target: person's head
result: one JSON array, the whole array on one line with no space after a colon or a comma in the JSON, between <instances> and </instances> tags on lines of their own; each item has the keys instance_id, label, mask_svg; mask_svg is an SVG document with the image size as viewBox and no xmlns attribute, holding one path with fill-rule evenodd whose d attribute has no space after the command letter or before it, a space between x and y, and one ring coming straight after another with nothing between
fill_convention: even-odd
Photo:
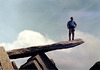
<instances>
[{"instance_id":1,"label":"person's head","mask_svg":"<svg viewBox=\"0 0 100 70\"><path fill-rule=\"evenodd\" d=\"M71 21L73 21L73 17L70 17Z\"/></svg>"}]
</instances>

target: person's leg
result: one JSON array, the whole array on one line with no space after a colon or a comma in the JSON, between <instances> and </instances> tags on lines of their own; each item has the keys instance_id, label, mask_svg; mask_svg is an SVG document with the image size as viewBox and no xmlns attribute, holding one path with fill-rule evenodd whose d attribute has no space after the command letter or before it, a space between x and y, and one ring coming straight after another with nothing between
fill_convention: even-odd
<instances>
[{"instance_id":1,"label":"person's leg","mask_svg":"<svg viewBox=\"0 0 100 70\"><path fill-rule=\"evenodd\" d=\"M75 36L74 31L76 30L72 30L72 40L74 40L74 34Z\"/></svg>"},{"instance_id":2,"label":"person's leg","mask_svg":"<svg viewBox=\"0 0 100 70\"><path fill-rule=\"evenodd\" d=\"M69 42L71 39L71 30L69 28Z\"/></svg>"}]
</instances>

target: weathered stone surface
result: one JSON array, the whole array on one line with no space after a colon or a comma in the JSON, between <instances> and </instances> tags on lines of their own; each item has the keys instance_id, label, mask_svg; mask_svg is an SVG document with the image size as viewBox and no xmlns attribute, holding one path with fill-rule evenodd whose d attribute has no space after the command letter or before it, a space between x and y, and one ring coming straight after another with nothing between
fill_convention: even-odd
<instances>
[{"instance_id":1,"label":"weathered stone surface","mask_svg":"<svg viewBox=\"0 0 100 70\"><path fill-rule=\"evenodd\" d=\"M13 67L11 63L7 54L4 48L2 47L0 47L0 68L4 70L5 69L13 69Z\"/></svg>"},{"instance_id":2,"label":"weathered stone surface","mask_svg":"<svg viewBox=\"0 0 100 70\"><path fill-rule=\"evenodd\" d=\"M1 62L0 65L0 70L3 69L1 65Z\"/></svg>"},{"instance_id":3,"label":"weathered stone surface","mask_svg":"<svg viewBox=\"0 0 100 70\"><path fill-rule=\"evenodd\" d=\"M21 66L20 69L33 69L33 70L59 70L56 68L54 61L52 60L52 62L51 61L50 59L46 56L46 54L43 53L40 53L34 57L32 57L25 64ZM53 62L53 63L52 62Z\"/></svg>"},{"instance_id":4,"label":"weathered stone surface","mask_svg":"<svg viewBox=\"0 0 100 70\"><path fill-rule=\"evenodd\" d=\"M65 41L52 44L48 45L34 46L28 48L14 49L16 50L7 51L7 55L8 54L10 59L23 58L23 57L34 56L41 52L46 52L54 50L61 49L71 48L81 44L85 42L81 39L75 39L77 40L69 41Z\"/></svg>"},{"instance_id":5,"label":"weathered stone surface","mask_svg":"<svg viewBox=\"0 0 100 70\"><path fill-rule=\"evenodd\" d=\"M25 69L32 70L38 70L38 69L35 65L33 61L30 61L26 63L19 68L19 70Z\"/></svg>"},{"instance_id":6,"label":"weathered stone surface","mask_svg":"<svg viewBox=\"0 0 100 70\"><path fill-rule=\"evenodd\" d=\"M34 57L29 59L28 59L26 63L20 66L19 70L26 69L38 70L42 70L40 69L38 69L35 64L34 62L36 58Z\"/></svg>"},{"instance_id":7,"label":"weathered stone surface","mask_svg":"<svg viewBox=\"0 0 100 70\"><path fill-rule=\"evenodd\" d=\"M100 61L99 61L93 65L90 69L91 70L100 70Z\"/></svg>"},{"instance_id":8,"label":"weathered stone surface","mask_svg":"<svg viewBox=\"0 0 100 70\"><path fill-rule=\"evenodd\" d=\"M53 63L52 64L56 66L56 65L53 59L51 59L49 60Z\"/></svg>"},{"instance_id":9,"label":"weathered stone surface","mask_svg":"<svg viewBox=\"0 0 100 70\"><path fill-rule=\"evenodd\" d=\"M36 56L35 56L38 61L38 63L42 64L41 65L42 70L59 70L57 68L46 55L47 54L41 53L40 53Z\"/></svg>"},{"instance_id":10,"label":"weathered stone surface","mask_svg":"<svg viewBox=\"0 0 100 70\"><path fill-rule=\"evenodd\" d=\"M18 70L18 68L15 62L13 61L12 60L12 65L14 69Z\"/></svg>"}]
</instances>

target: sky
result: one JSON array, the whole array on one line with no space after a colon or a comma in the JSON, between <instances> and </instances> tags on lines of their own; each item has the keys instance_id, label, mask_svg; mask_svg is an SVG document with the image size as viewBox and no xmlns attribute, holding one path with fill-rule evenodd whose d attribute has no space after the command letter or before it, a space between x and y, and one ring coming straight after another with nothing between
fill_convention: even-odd
<instances>
[{"instance_id":1,"label":"sky","mask_svg":"<svg viewBox=\"0 0 100 70\"><path fill-rule=\"evenodd\" d=\"M22 48L24 48L30 46L40 45L49 44L62 41L67 41L68 39L68 30L66 26L67 22L69 21L71 16L75 17L74 18L74 20L77 24L78 25L75 32L75 39L80 38L82 38L85 42L85 43L81 45L71 49L59 50L46 53L47 55L55 61L56 65L59 70L67 70L65 69L72 70L87 70L96 62L100 60L100 55L97 53L100 53L99 49L100 43L100 25L99 21L100 17L100 0L57 0L6 0L0 0L0 46L5 46L3 47L7 50ZM23 59L15 60L17 65L20 67L21 64L27 60L26 57L23 61Z\"/></svg>"}]
</instances>

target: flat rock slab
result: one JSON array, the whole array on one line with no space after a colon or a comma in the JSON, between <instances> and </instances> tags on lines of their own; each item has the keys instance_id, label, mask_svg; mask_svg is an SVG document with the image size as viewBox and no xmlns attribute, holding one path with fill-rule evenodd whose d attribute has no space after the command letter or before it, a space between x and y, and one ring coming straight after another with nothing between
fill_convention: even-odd
<instances>
[{"instance_id":1,"label":"flat rock slab","mask_svg":"<svg viewBox=\"0 0 100 70\"><path fill-rule=\"evenodd\" d=\"M10 59L25 58L23 57L33 56L37 55L39 53L43 52L43 53L55 50L56 50L60 49L58 50L63 49L72 48L85 42L81 39L76 39L72 41L65 41L52 44L44 45L37 46L33 46L26 48L16 49L8 51L7 50L7 54L8 54Z\"/></svg>"}]
</instances>

